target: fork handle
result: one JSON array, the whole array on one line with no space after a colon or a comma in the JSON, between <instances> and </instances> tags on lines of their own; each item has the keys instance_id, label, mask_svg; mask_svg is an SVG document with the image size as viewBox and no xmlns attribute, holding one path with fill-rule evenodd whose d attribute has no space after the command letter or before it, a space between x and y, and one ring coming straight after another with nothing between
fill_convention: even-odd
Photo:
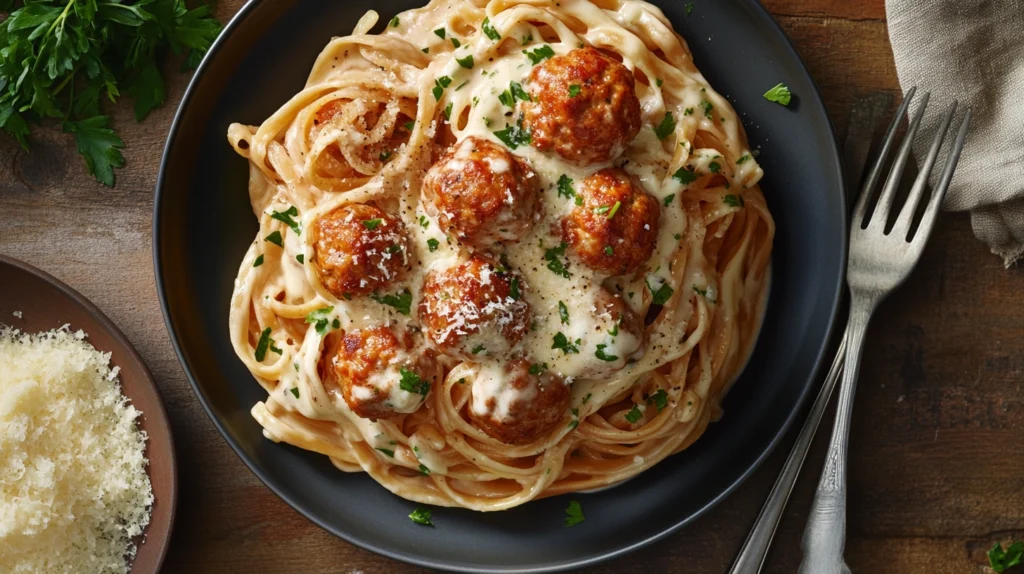
<instances>
[{"instance_id":1,"label":"fork handle","mask_svg":"<svg viewBox=\"0 0 1024 574\"><path fill-rule=\"evenodd\" d=\"M850 571L843 558L845 543L847 483L847 458L850 423L864 337L875 302L854 296L851 301L851 310L846 332L847 351L840 389L835 422L824 465L803 537L803 557L798 574L849 574Z\"/></svg>"}]
</instances>

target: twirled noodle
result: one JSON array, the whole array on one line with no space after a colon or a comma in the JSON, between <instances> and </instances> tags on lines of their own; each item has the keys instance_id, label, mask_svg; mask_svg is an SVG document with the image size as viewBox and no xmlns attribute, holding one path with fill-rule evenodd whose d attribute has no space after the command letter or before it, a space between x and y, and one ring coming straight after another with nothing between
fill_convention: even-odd
<instances>
[{"instance_id":1,"label":"twirled noodle","mask_svg":"<svg viewBox=\"0 0 1024 574\"><path fill-rule=\"evenodd\" d=\"M231 302L230 329L234 350L270 396L251 410L268 438L327 455L342 472L365 472L398 496L426 503L488 511L506 509L540 497L601 487L624 481L693 443L720 414L719 400L743 366L757 333L767 284L774 224L757 183L763 174L749 150L740 121L729 103L709 86L694 65L688 47L657 8L637 0L435 0L425 7L399 14L378 34L369 34L379 15L367 12L350 36L334 38L316 60L305 88L259 126L231 125L228 141L251 164L250 198L261 229L242 261ZM505 444L480 429L469 416L474 383L487 364L438 354L434 372L422 376L432 387L423 404L410 413L372 420L358 416L322 378L325 333L353 331L380 322L415 330L424 274L466 258L467 248L438 232L436 215L423 208L420 192L426 171L449 146L471 136L498 141L489 125L512 117L497 99L510 80L523 82L534 63L522 54L548 46L558 56L586 46L597 48L633 72L643 127L619 158L584 168L524 144L514 150L539 176L545 204L539 221L514 245L502 251L529 284L534 324L519 346L539 363L560 358L547 345L560 323L554 300L588 328L596 289L615 293L644 324L642 346L625 366L606 377L564 377L571 386L571 406L555 429L525 444ZM567 201L554 192L559 177L578 182L609 164L623 168L662 206L655 246L640 271L608 278L577 264L565 282L545 265L545 246L558 245L557 221ZM381 303L381 296L341 298L329 292L315 268L314 222L335 209L370 204L400 219L409 237L407 272L399 284L411 297L407 315Z\"/></svg>"}]
</instances>

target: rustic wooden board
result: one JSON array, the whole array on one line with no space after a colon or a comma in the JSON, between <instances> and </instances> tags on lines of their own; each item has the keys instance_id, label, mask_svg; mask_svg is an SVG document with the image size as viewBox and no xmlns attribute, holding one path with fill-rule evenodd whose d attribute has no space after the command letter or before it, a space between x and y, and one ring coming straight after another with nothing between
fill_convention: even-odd
<instances>
[{"instance_id":1,"label":"rustic wooden board","mask_svg":"<svg viewBox=\"0 0 1024 574\"><path fill-rule=\"evenodd\" d=\"M853 423L848 561L855 572L948 574L986 571L985 551L994 542L1024 535L1024 400L1024 268L1005 269L972 235L967 215L945 215L921 265L907 285L882 306L869 334ZM37 130L32 154L25 153L11 140L0 135L0 252L31 262L75 287L107 313L134 343L157 378L175 429L181 484L179 512L166 572L415 572L420 571L365 552L322 531L282 503L247 470L215 430L195 399L173 354L157 303L151 260L151 212L158 160L173 112L188 78L175 75L168 86L168 102L141 126L134 123L129 105L113 109L114 121L126 141L127 168L117 172L118 188L107 189L89 179L69 138L55 129ZM900 94L885 27L884 0L764 0L807 62L823 92L841 142L846 140L856 103ZM786 455L782 448L730 498L688 528L641 552L607 564L598 572L724 572L744 538ZM765 572L793 573L800 560L799 543L828 432L821 432L779 532ZM226 22L243 0L223 0L217 15Z\"/></svg>"}]
</instances>

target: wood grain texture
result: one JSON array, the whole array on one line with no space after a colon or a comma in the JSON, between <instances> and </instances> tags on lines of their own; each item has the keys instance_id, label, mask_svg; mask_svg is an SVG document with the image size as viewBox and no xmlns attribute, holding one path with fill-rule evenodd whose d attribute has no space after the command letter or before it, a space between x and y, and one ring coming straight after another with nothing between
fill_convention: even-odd
<instances>
[{"instance_id":1,"label":"wood grain texture","mask_svg":"<svg viewBox=\"0 0 1024 574\"><path fill-rule=\"evenodd\" d=\"M870 329L855 411L850 456L850 517L847 559L855 573L906 573L951 574L987 572L985 552L994 541L1024 537L1024 403L1024 267L1004 270L999 259L973 237L966 214L944 215L920 265L906 285L884 303ZM25 153L10 139L0 135L0 252L29 261L72 285L99 306L131 339L157 378L174 427L180 466L180 507L166 572L228 573L327 572L421 572L359 549L322 531L280 501L245 468L213 427L191 391L176 360L159 311L151 261L151 212L158 161L170 121L188 78L174 74L168 86L168 102L140 126L133 122L129 105L110 110L126 144L127 169L118 170L116 189L105 189L87 176L71 140L54 128L37 129L32 153ZM854 104L879 95L899 96L899 90L886 30L883 0L764 0L807 62L822 91L841 141L845 141ZM652 547L599 568L597 572L723 573L743 540L783 462L790 439L736 493L691 526ZM799 543L828 432L821 431L779 530L765 572L793 573L800 560ZM216 14L225 22L241 5L242 0L222 0Z\"/></svg>"}]
</instances>

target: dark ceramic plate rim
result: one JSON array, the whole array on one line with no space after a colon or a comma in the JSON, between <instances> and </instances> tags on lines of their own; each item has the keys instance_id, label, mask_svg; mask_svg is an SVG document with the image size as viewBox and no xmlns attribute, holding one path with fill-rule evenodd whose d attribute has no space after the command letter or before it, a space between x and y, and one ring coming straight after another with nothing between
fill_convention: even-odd
<instances>
[{"instance_id":1,"label":"dark ceramic plate rim","mask_svg":"<svg viewBox=\"0 0 1024 574\"><path fill-rule=\"evenodd\" d=\"M155 381L148 367L129 340L115 323L111 320L94 304L70 286L39 268L13 257L0 254L0 262L17 268L58 290L75 304L85 310L111 338L124 354L139 365L144 384L152 389L156 399L154 404L155 408L149 408L143 413L150 426L161 426L167 428L166 439L169 456L167 465L170 470L169 481L169 499L159 503L168 506L168 516L164 535L158 548L151 550L149 544L158 538L149 536L154 523L150 522L142 534L136 549L147 548L147 552L155 552L155 573L160 571L166 558L173 532L176 513L177 491L177 466L172 429L163 400ZM147 451L153 439L152 432L147 441ZM134 560L130 565L129 572L134 570ZM147 474L153 471L147 466Z\"/></svg>"},{"instance_id":2,"label":"dark ceramic plate rim","mask_svg":"<svg viewBox=\"0 0 1024 574\"><path fill-rule=\"evenodd\" d=\"M199 383L194 377L191 363L187 359L172 322L162 269L163 263L158 239L161 235L160 211L167 166L184 114L210 63L227 44L238 27L264 0L248 0L231 19L197 68L175 113L162 155L154 196L153 239L152 246L156 285L165 324L177 357L193 390L207 415L238 457L274 494L316 525L350 543L383 556L411 564L430 568L463 572L482 571L393 550L339 528L319 518L311 511L268 478L254 463L214 413ZM791 426L811 392L816 387L830 341L835 333L843 291L848 247L848 220L844 199L842 199L844 215L840 231L841 251L838 255L840 272L830 305L831 309L826 336L815 359L812 372L800 393L799 399L767 446L754 462L718 495L694 512L656 534L628 545L569 562L542 564L526 567L488 568L487 572L524 573L556 572L595 565L628 554L664 538L694 521L734 492L772 453ZM825 120L832 144L828 154L833 164L824 171L835 173L834 190L845 197L844 172L836 140L834 127L825 107L817 84L789 38L767 10L756 0L741 0L752 8L763 25L772 29L782 40L782 45L809 84L813 87L813 93L803 99L801 105L808 105Z\"/></svg>"}]
</instances>

